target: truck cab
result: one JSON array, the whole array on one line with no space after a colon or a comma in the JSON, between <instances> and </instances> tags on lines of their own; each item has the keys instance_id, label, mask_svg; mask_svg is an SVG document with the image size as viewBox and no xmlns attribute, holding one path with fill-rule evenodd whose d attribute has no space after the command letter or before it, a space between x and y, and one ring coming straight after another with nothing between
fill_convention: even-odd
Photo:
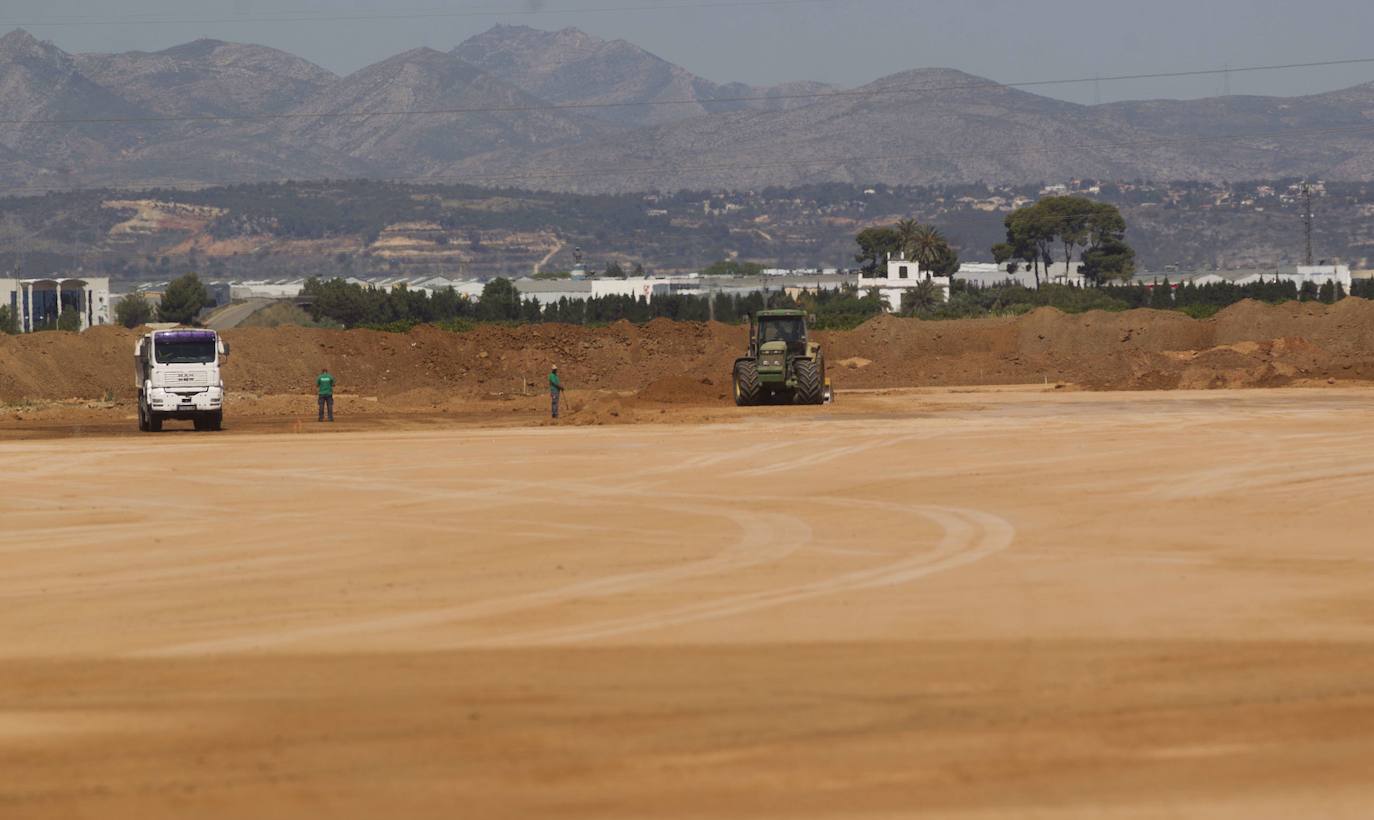
<instances>
[{"instance_id":1,"label":"truck cab","mask_svg":"<svg viewBox=\"0 0 1374 820\"><path fill-rule=\"evenodd\" d=\"M222 428L224 388L219 365L228 354L228 346L214 330L177 328L152 331L141 338L135 346L135 383L138 391L139 429L148 432L160 432L165 420L191 420L197 430L218 430Z\"/></svg>"}]
</instances>

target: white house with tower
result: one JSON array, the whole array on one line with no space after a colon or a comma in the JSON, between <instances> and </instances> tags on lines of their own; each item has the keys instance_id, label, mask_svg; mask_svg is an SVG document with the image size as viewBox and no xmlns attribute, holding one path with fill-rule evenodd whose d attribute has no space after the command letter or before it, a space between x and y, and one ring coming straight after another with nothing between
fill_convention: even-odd
<instances>
[{"instance_id":1,"label":"white house with tower","mask_svg":"<svg viewBox=\"0 0 1374 820\"><path fill-rule=\"evenodd\" d=\"M919 287L925 282L930 282L934 286L936 298L940 301L948 301L951 288L951 277L938 275L926 270L922 270L919 263L899 258L895 259L889 258L885 270L860 273L858 284L861 290L876 288L881 296L893 311L900 311L903 293Z\"/></svg>"},{"instance_id":2,"label":"white house with tower","mask_svg":"<svg viewBox=\"0 0 1374 820\"><path fill-rule=\"evenodd\" d=\"M54 275L46 277L26 278L0 278L0 305L8 306L17 320L20 332L25 333L56 326L63 313L75 311L80 317L80 331L96 325L110 324L112 315L108 277L90 277L82 275Z\"/></svg>"}]
</instances>

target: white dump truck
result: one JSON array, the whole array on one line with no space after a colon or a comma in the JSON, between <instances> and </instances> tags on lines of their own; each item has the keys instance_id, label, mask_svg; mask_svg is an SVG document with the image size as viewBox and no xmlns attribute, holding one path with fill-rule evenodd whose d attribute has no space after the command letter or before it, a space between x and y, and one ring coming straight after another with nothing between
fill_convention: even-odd
<instances>
[{"instance_id":1,"label":"white dump truck","mask_svg":"<svg viewBox=\"0 0 1374 820\"><path fill-rule=\"evenodd\" d=\"M196 430L220 430L222 426L224 389L219 362L229 354L228 346L214 330L178 328L152 331L141 338L135 348L136 385L138 393L139 430L160 433L164 420L192 420Z\"/></svg>"}]
</instances>

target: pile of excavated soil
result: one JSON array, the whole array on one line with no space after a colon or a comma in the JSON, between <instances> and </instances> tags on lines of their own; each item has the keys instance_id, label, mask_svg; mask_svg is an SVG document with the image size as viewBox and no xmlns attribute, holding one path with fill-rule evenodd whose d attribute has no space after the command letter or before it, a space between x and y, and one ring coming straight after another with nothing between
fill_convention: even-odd
<instances>
[{"instance_id":1,"label":"pile of excavated soil","mask_svg":"<svg viewBox=\"0 0 1374 820\"><path fill-rule=\"evenodd\" d=\"M831 365L828 374L837 389L1068 382L1096 389L1273 386L1315 380L1374 380L1374 302L1352 298L1333 305L1240 303L1207 320L1194 320L1178 313L1147 310L1071 315L1044 308L1021 317L935 322L882 316L852 331L817 333ZM625 322L599 328L560 325L486 326L458 334L423 326L405 334L284 327L235 329L225 333L233 349L225 368L225 381L235 393L263 395L309 393L321 366L331 369L341 394L398 399L436 408L453 398L511 399L545 395L549 366L558 364L564 384L578 391L638 391L638 401L661 404L717 402L728 395L731 364L747 344L745 327L656 320L641 327ZM133 398L132 354L137 332L103 326L81 335L55 332L0 338L0 401Z\"/></svg>"},{"instance_id":2,"label":"pile of excavated soil","mask_svg":"<svg viewBox=\"0 0 1374 820\"><path fill-rule=\"evenodd\" d=\"M729 391L716 380L708 376L673 375L654 380L637 393L641 401L665 404L692 404L717 401L726 398Z\"/></svg>"}]
</instances>

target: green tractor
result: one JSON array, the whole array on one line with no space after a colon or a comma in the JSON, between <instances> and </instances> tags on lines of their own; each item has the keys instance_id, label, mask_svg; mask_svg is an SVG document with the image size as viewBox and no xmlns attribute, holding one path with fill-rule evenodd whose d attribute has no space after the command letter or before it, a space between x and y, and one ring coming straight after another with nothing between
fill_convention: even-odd
<instances>
[{"instance_id":1,"label":"green tractor","mask_svg":"<svg viewBox=\"0 0 1374 820\"><path fill-rule=\"evenodd\" d=\"M832 399L825 375L825 364L820 345L808 341L806 312L799 310L764 310L750 317L750 338L748 355L735 360L733 375L734 398L737 405L748 406L780 401L787 401L797 404L822 404Z\"/></svg>"}]
</instances>

